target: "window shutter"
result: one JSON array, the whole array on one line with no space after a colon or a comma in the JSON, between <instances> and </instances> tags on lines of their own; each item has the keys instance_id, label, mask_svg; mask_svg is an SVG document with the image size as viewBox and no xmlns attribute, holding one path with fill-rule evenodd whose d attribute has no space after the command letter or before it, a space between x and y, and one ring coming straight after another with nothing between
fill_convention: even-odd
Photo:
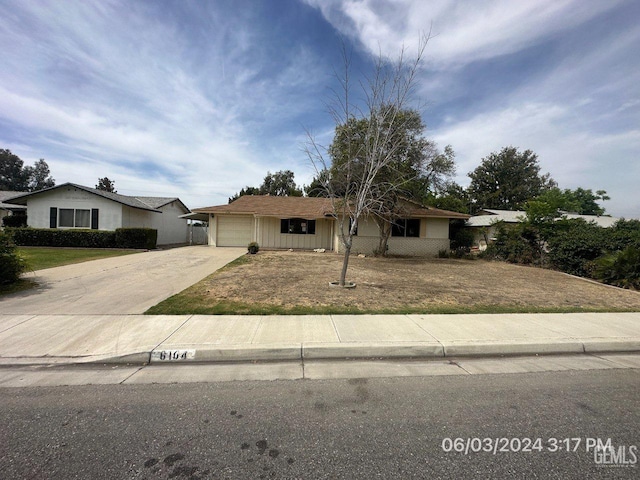
<instances>
[{"instance_id":1,"label":"window shutter","mask_svg":"<svg viewBox=\"0 0 640 480\"><path fill-rule=\"evenodd\" d=\"M50 228L57 228L57 208L55 207L50 207Z\"/></svg>"},{"instance_id":2,"label":"window shutter","mask_svg":"<svg viewBox=\"0 0 640 480\"><path fill-rule=\"evenodd\" d=\"M91 212L91 229L99 229L99 209L92 209Z\"/></svg>"}]
</instances>

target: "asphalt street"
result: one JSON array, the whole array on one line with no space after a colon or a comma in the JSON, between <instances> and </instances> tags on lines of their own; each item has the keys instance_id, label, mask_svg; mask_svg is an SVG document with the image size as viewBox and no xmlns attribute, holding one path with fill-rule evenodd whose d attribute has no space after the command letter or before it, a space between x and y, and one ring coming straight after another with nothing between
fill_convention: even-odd
<instances>
[{"instance_id":1,"label":"asphalt street","mask_svg":"<svg viewBox=\"0 0 640 480\"><path fill-rule=\"evenodd\" d=\"M640 374L638 368L517 374L462 375L397 378L359 378L332 380L219 382L214 383L16 388L0 388L0 469L3 478L91 479L183 478L383 479L464 478L639 478L637 460L632 454L640 443ZM615 466L609 460L594 455L593 441L607 441L626 454L624 467L620 455ZM475 438L501 447L493 451L477 451ZM469 442L468 451L455 451Z\"/></svg>"}]
</instances>

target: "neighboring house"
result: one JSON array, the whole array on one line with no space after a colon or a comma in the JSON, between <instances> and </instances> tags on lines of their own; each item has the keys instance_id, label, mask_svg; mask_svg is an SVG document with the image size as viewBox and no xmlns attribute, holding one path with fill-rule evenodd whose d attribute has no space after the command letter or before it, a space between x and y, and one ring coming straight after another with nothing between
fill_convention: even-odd
<instances>
[{"instance_id":1,"label":"neighboring house","mask_svg":"<svg viewBox=\"0 0 640 480\"><path fill-rule=\"evenodd\" d=\"M331 200L326 198L308 197L289 197L244 195L230 204L194 209L195 213L208 215L209 231L209 246L246 246L254 240L263 248L284 249L324 249L338 252L343 249L339 238L339 224L333 213ZM468 219L468 215L412 204L405 209L406 217L398 221L389 240L389 253L414 256L435 255L441 250L449 249L449 224L451 219ZM364 218L359 222L357 235L354 239L352 253L371 254L378 247L379 229L372 219Z\"/></svg>"},{"instance_id":2,"label":"neighboring house","mask_svg":"<svg viewBox=\"0 0 640 480\"><path fill-rule=\"evenodd\" d=\"M158 245L188 243L187 220L179 217L191 211L176 197L150 197L121 195L71 183L67 183L53 187L20 195L11 199L11 202L20 205L27 205L28 225L35 228L70 228L108 230L130 227L158 229Z\"/></svg>"},{"instance_id":3,"label":"neighboring house","mask_svg":"<svg viewBox=\"0 0 640 480\"><path fill-rule=\"evenodd\" d=\"M13 198L24 194L24 192L6 191L0 191L0 227L1 225L1 221L3 217L18 213L26 213L26 207L22 205L13 204L10 200Z\"/></svg>"},{"instance_id":4,"label":"neighboring house","mask_svg":"<svg viewBox=\"0 0 640 480\"><path fill-rule=\"evenodd\" d=\"M474 234L474 246L481 251L487 249L487 241L491 242L496 237L498 224L509 226L514 225L523 221L527 215L525 211L515 211L492 209L484 209L479 211L477 215L473 216L467 220L466 227L471 229ZM615 217L606 216L584 215L563 213L561 218L572 219L583 219L588 222L593 222L602 227L607 228L611 227L620 219Z\"/></svg>"}]
</instances>

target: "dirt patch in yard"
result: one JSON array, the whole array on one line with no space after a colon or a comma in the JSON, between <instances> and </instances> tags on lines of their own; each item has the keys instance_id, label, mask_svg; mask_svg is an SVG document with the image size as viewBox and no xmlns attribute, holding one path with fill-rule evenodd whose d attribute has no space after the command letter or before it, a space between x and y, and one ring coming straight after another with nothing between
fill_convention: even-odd
<instances>
[{"instance_id":1,"label":"dirt patch in yard","mask_svg":"<svg viewBox=\"0 0 640 480\"><path fill-rule=\"evenodd\" d=\"M233 312L214 310L209 313L256 313L250 306L275 307L263 313L307 312L312 313L350 311L375 312L431 312L482 311L484 307L491 307L486 311L589 310L640 310L640 293L614 288L571 277L559 272L490 261L425 258L351 258L347 278L358 285L354 290L329 287L329 282L338 280L343 257L332 253L292 252L261 252L257 255L248 255L235 265L221 270L166 302L181 303L184 312L206 313L209 307L225 306ZM148 313L177 313L161 309Z\"/></svg>"}]
</instances>

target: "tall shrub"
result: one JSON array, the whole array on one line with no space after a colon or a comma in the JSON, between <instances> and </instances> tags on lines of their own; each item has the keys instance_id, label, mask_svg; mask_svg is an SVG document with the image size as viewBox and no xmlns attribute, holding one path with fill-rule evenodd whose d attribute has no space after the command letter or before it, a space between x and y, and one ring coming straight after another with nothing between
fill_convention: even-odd
<instances>
[{"instance_id":1,"label":"tall shrub","mask_svg":"<svg viewBox=\"0 0 640 480\"><path fill-rule=\"evenodd\" d=\"M494 258L517 264L540 264L542 260L542 253L537 229L529 224L523 223L508 227L502 225L498 227L495 241L489 245L483 256L486 258Z\"/></svg>"},{"instance_id":2,"label":"tall shrub","mask_svg":"<svg viewBox=\"0 0 640 480\"><path fill-rule=\"evenodd\" d=\"M2 218L2 225L5 227L13 227L17 228L22 227L27 227L27 214L12 214L14 215L9 215Z\"/></svg>"},{"instance_id":3,"label":"tall shrub","mask_svg":"<svg viewBox=\"0 0 640 480\"><path fill-rule=\"evenodd\" d=\"M549 255L552 265L560 270L570 274L586 277L590 277L593 269L593 261L605 253L607 245L607 233L606 229L580 219L559 221L553 233L548 239Z\"/></svg>"},{"instance_id":4,"label":"tall shrub","mask_svg":"<svg viewBox=\"0 0 640 480\"><path fill-rule=\"evenodd\" d=\"M0 284L9 284L17 281L26 268L24 260L19 256L15 250L15 246L10 235L5 232L0 232Z\"/></svg>"},{"instance_id":5,"label":"tall shrub","mask_svg":"<svg viewBox=\"0 0 640 480\"><path fill-rule=\"evenodd\" d=\"M613 254L606 255L597 259L595 262L594 277L605 283L625 288L640 289L640 248L637 246L628 246L626 249Z\"/></svg>"}]
</instances>

